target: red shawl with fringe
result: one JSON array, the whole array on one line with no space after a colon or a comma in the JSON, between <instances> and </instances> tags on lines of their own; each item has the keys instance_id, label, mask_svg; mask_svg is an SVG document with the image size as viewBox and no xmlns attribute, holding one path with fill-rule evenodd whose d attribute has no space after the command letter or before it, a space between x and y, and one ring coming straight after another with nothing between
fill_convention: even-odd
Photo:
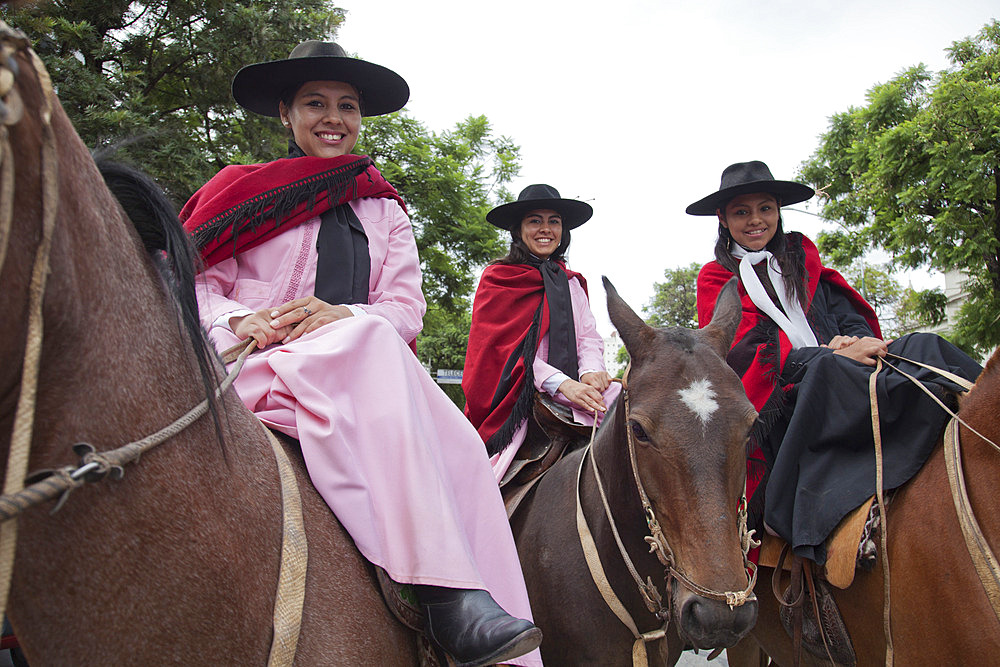
<instances>
[{"instance_id":1,"label":"red shawl with fringe","mask_svg":"<svg viewBox=\"0 0 1000 667\"><path fill-rule=\"evenodd\" d=\"M501 450L509 444L515 430L527 416L531 408L534 388L532 365L541 339L549 328L549 311L541 273L536 267L520 264L494 264L485 268L476 293L462 383L466 399L465 414L477 429L491 455ZM582 274L566 269L569 279L576 277L586 291L586 282Z\"/></svg>"},{"instance_id":2,"label":"red shawl with fringe","mask_svg":"<svg viewBox=\"0 0 1000 667\"><path fill-rule=\"evenodd\" d=\"M227 166L195 193L182 209L180 219L203 258L203 269L256 246L287 229L306 221L336 206L364 197L393 198L405 209L405 205L395 189L384 179L368 156L346 155L333 158L301 157L280 159L269 163Z\"/></svg>"}]
</instances>

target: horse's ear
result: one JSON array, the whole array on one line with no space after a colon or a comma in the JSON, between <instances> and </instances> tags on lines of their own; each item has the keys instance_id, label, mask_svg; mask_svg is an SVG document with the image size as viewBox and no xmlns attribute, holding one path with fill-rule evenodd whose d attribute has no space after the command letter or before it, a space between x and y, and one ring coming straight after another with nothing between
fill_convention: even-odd
<instances>
[{"instance_id":1,"label":"horse's ear","mask_svg":"<svg viewBox=\"0 0 1000 667\"><path fill-rule=\"evenodd\" d=\"M734 275L723 287L716 302L713 312L711 322L701 330L701 334L708 344L713 347L720 356L725 359L731 347L738 326L742 317L742 309L737 287L738 281Z\"/></svg>"},{"instance_id":2,"label":"horse's ear","mask_svg":"<svg viewBox=\"0 0 1000 667\"><path fill-rule=\"evenodd\" d=\"M608 312L612 323L617 330L628 352L633 359L639 354L641 348L655 337L655 331L639 317L619 295L616 289L606 276L602 276L603 284L606 292Z\"/></svg>"}]
</instances>

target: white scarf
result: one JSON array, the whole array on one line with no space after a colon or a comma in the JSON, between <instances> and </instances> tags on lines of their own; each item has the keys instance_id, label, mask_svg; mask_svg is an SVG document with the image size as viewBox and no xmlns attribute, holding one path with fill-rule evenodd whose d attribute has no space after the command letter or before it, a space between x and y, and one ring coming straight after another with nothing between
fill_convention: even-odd
<instances>
[{"instance_id":1,"label":"white scarf","mask_svg":"<svg viewBox=\"0 0 1000 667\"><path fill-rule=\"evenodd\" d=\"M772 254L768 250L750 251L733 242L732 255L739 260L739 271L741 280L753 303L773 320L786 334L793 348L816 347L818 343L798 300L789 296L786 291L779 264ZM768 295L752 265L766 259L768 275L782 307L780 310Z\"/></svg>"}]
</instances>

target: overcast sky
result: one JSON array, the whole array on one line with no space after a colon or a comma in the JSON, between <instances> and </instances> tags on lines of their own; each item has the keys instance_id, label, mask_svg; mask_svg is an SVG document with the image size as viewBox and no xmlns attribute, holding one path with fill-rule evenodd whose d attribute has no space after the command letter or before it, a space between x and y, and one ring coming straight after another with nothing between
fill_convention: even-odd
<instances>
[{"instance_id":1,"label":"overcast sky","mask_svg":"<svg viewBox=\"0 0 1000 667\"><path fill-rule=\"evenodd\" d=\"M435 131L447 130L469 115L486 114L498 134L506 135L521 146L521 175L509 188L515 195L528 184L543 182L557 187L563 196L587 200L595 209L594 218L574 233L568 263L589 279L592 305L603 335L611 332L599 277L606 274L637 312L648 303L665 269L709 261L717 231L713 219L685 215L686 205L718 189L722 168L736 161L764 160L778 179L794 179L799 164L813 153L831 115L864 103L867 89L920 62L936 71L947 67L946 48L954 41L976 33L1000 12L997 0L845 0L814 2L807 0L702 0L696 3L661 0L479 2L474 0L337 0L348 12L337 39L348 51L398 71L411 85L409 113ZM785 212L785 227L814 237L827 223L809 215ZM912 279L919 288L939 284L919 276Z\"/></svg>"}]
</instances>

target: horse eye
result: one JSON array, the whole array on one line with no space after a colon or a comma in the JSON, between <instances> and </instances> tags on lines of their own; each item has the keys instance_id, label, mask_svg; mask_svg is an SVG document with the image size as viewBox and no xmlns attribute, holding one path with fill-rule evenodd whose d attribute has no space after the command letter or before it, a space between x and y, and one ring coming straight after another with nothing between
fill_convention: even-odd
<instances>
[{"instance_id":1,"label":"horse eye","mask_svg":"<svg viewBox=\"0 0 1000 667\"><path fill-rule=\"evenodd\" d=\"M649 442L650 438L649 437L643 428L639 423L635 421L631 421L630 426L632 430L633 435L638 441L645 442Z\"/></svg>"}]
</instances>

